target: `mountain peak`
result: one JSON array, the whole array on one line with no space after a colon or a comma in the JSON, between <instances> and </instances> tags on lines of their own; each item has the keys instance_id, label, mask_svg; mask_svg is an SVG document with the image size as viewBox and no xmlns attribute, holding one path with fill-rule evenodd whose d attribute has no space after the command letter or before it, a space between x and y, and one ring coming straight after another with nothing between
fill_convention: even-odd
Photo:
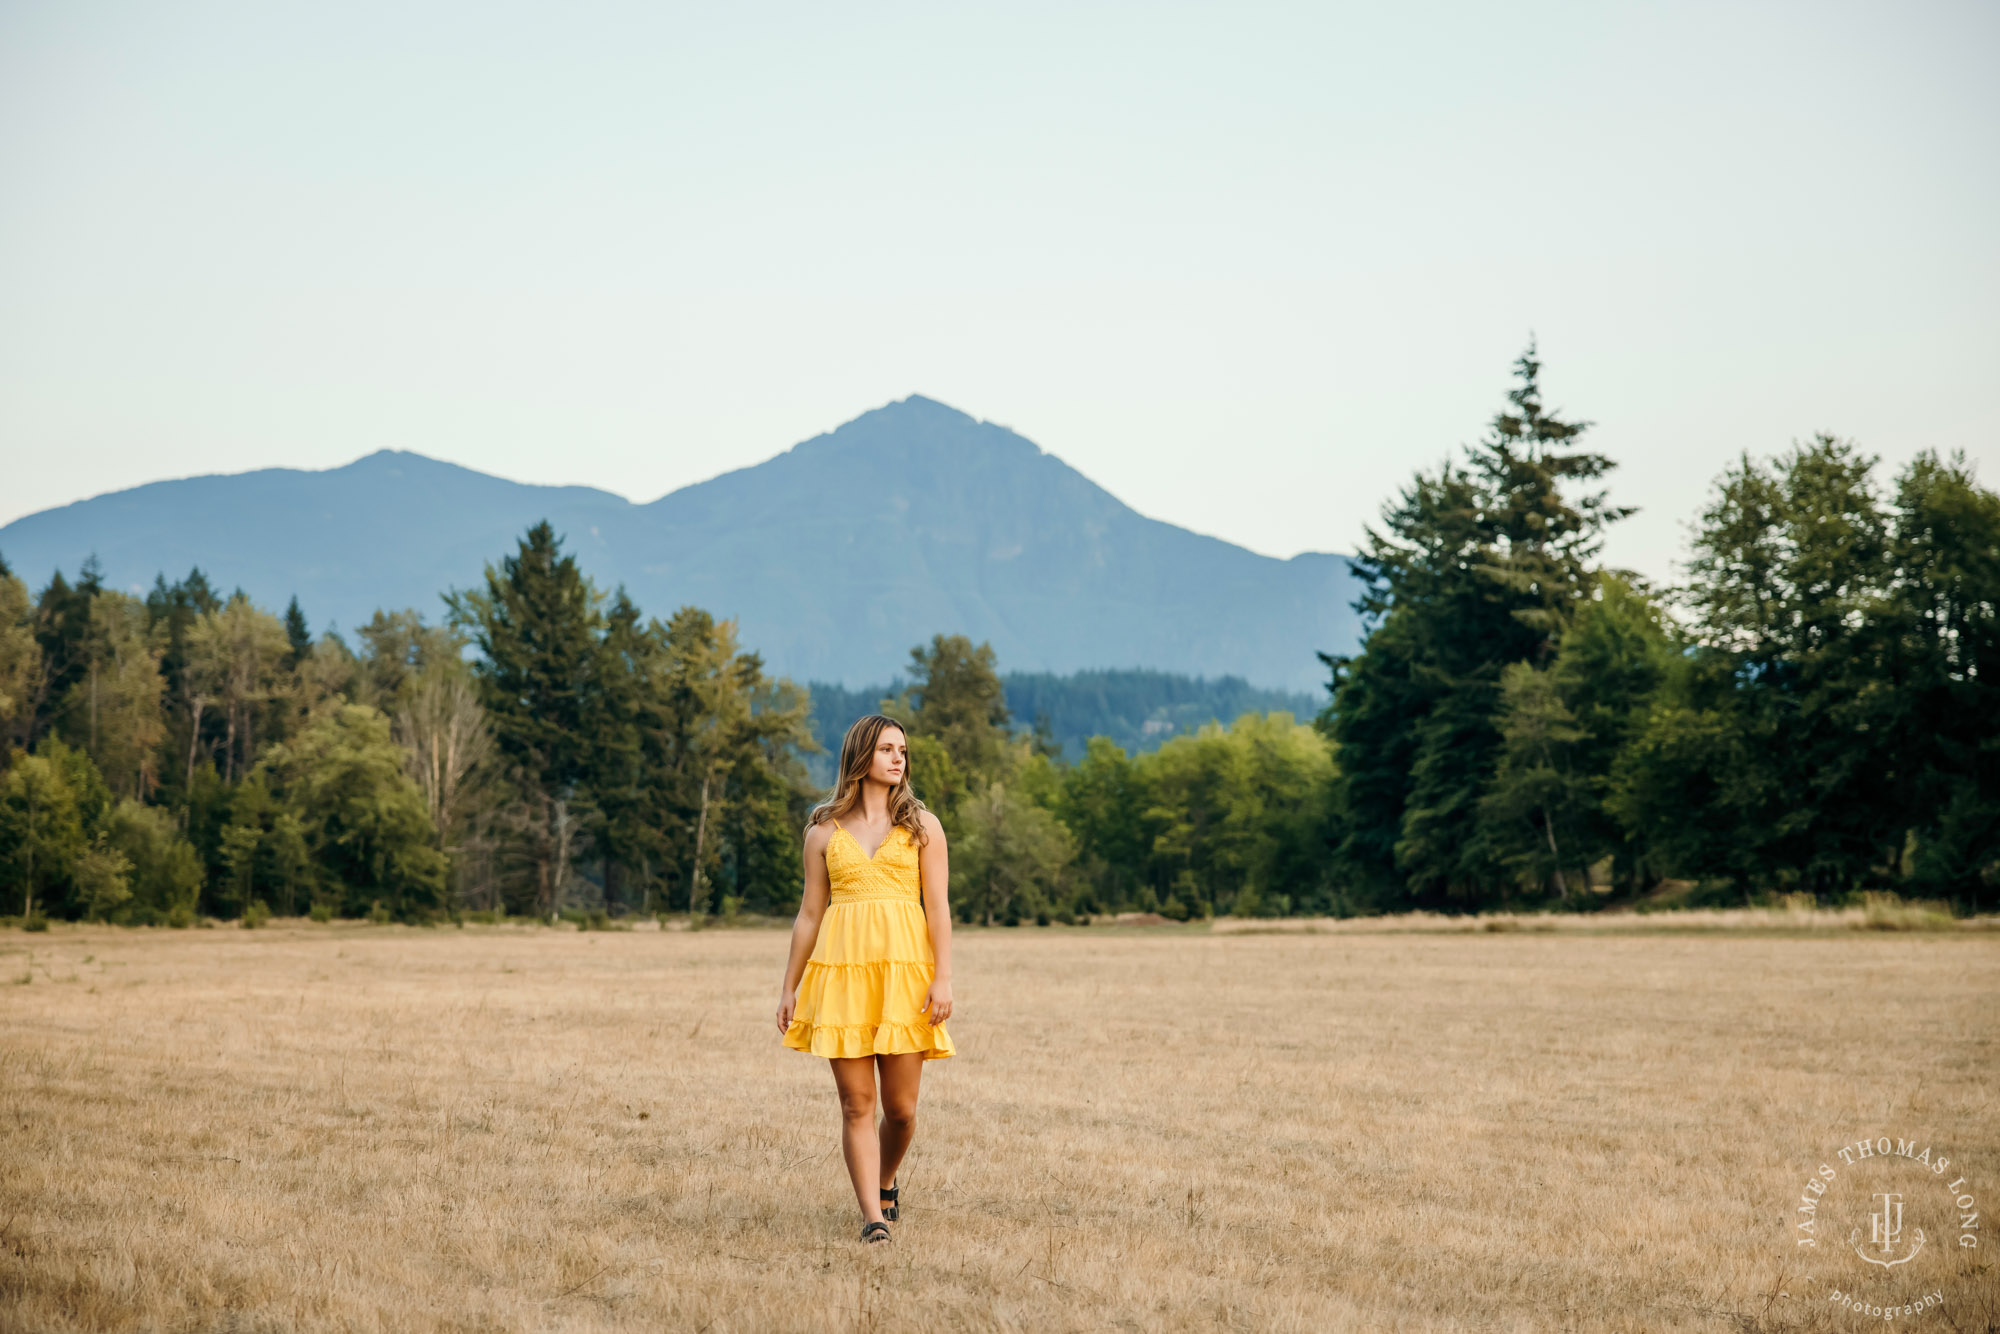
<instances>
[{"instance_id":1,"label":"mountain peak","mask_svg":"<svg viewBox=\"0 0 2000 1334\"><path fill-rule=\"evenodd\" d=\"M1005 426L975 417L955 407L914 392L906 397L863 412L832 430L797 444L790 453L808 457L829 450L859 449L875 455L891 454L909 458L946 456L1000 458L1009 456L1032 459L1046 454L1038 445Z\"/></svg>"},{"instance_id":2,"label":"mountain peak","mask_svg":"<svg viewBox=\"0 0 2000 1334\"><path fill-rule=\"evenodd\" d=\"M834 434L863 422L878 421L927 425L933 427L941 424L959 428L978 427L980 420L952 406L920 394L913 393L902 399L893 401L862 413L836 428Z\"/></svg>"}]
</instances>

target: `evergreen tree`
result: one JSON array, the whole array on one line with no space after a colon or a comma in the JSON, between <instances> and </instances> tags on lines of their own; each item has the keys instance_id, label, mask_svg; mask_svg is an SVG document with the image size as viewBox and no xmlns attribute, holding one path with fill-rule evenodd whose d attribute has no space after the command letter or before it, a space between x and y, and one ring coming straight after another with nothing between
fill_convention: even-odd
<instances>
[{"instance_id":1,"label":"evergreen tree","mask_svg":"<svg viewBox=\"0 0 2000 1334\"><path fill-rule=\"evenodd\" d=\"M567 882L576 819L569 807L589 769L589 726L595 714L600 662L601 596L562 547L551 526L544 520L534 525L520 542L517 552L486 568L484 588L447 594L452 626L468 634L481 656L474 668L498 747L506 761L519 771L530 805L528 834L535 866L535 912L552 916Z\"/></svg>"},{"instance_id":2,"label":"evergreen tree","mask_svg":"<svg viewBox=\"0 0 2000 1334\"><path fill-rule=\"evenodd\" d=\"M85 562L76 585L70 585L58 570L36 603L35 634L42 663L35 720L30 739L37 739L61 724L74 687L87 676L91 657L91 616L93 604L102 587L101 572L94 556Z\"/></svg>"},{"instance_id":3,"label":"evergreen tree","mask_svg":"<svg viewBox=\"0 0 2000 1334\"><path fill-rule=\"evenodd\" d=\"M947 828L966 797L987 783L1007 776L1021 756L1011 744L1010 715L990 644L973 645L967 636L937 634L928 646L913 646L907 671L913 682L895 697L882 699L879 711L904 723L909 742L912 781Z\"/></svg>"},{"instance_id":4,"label":"evergreen tree","mask_svg":"<svg viewBox=\"0 0 2000 1334\"><path fill-rule=\"evenodd\" d=\"M672 711L657 697L668 671L662 633L643 624L640 611L621 585L605 615L587 728L591 744L582 789L584 823L599 861L607 912L629 898L650 901L659 868L672 862L667 829L651 817L662 813L656 800L662 776L648 761L648 739L657 758L659 731Z\"/></svg>"},{"instance_id":5,"label":"evergreen tree","mask_svg":"<svg viewBox=\"0 0 2000 1334\"><path fill-rule=\"evenodd\" d=\"M979 778L1001 774L1010 728L1010 717L991 646L983 643L975 648L965 635L935 635L929 646L912 648L909 672L915 683L908 692L913 706L911 717L916 733L937 738L962 773Z\"/></svg>"},{"instance_id":6,"label":"evergreen tree","mask_svg":"<svg viewBox=\"0 0 2000 1334\"><path fill-rule=\"evenodd\" d=\"M308 623L296 596L294 594L288 603L283 622L290 651L286 667L296 669L300 661L312 650L312 639Z\"/></svg>"},{"instance_id":7,"label":"evergreen tree","mask_svg":"<svg viewBox=\"0 0 2000 1334\"><path fill-rule=\"evenodd\" d=\"M198 566L184 580L169 586L161 574L146 599L151 643L159 650L159 670L166 684L162 707L168 731L163 751L169 760L161 774L168 788L164 798L172 805L182 802L204 740L203 725L210 700L205 680L191 698L189 674L188 636L202 616L220 611L222 604Z\"/></svg>"},{"instance_id":8,"label":"evergreen tree","mask_svg":"<svg viewBox=\"0 0 2000 1334\"><path fill-rule=\"evenodd\" d=\"M1515 662L1545 665L1593 580L1590 564L1605 524L1629 512L1606 505L1602 492L1574 493L1612 468L1609 459L1569 447L1586 428L1543 409L1533 345L1514 366L1520 382L1478 446L1465 450L1465 466L1419 476L1384 513L1385 531L1368 528L1364 552L1350 563L1364 586L1356 607L1372 624L1361 653L1350 659L1327 655L1332 697L1321 723L1339 745L1341 776L1334 798L1337 853L1352 875L1379 904L1475 907L1504 892L1511 873L1481 811L1504 745L1499 723L1502 672Z\"/></svg>"}]
</instances>

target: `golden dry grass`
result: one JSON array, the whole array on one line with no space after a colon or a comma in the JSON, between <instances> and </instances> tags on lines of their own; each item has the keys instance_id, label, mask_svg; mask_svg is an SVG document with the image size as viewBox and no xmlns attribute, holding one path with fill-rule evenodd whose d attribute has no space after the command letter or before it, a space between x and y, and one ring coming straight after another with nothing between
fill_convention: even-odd
<instances>
[{"instance_id":1,"label":"golden dry grass","mask_svg":"<svg viewBox=\"0 0 2000 1334\"><path fill-rule=\"evenodd\" d=\"M1954 918L1944 903L1904 899L1894 894L1868 893L1862 903L1842 908L1821 907L1807 894L1787 895L1774 906L1689 909L1643 913L1627 911L1439 914L1425 911L1370 917L1217 918L1206 928L1217 934L1281 933L1373 935L1388 932L1451 933L1522 931L1606 934L1709 932L1744 933L1813 933L1864 930L1970 932L2000 932L2000 915ZM1125 914L1110 921L1146 919L1164 922L1157 914Z\"/></svg>"},{"instance_id":2,"label":"golden dry grass","mask_svg":"<svg viewBox=\"0 0 2000 1334\"><path fill-rule=\"evenodd\" d=\"M837 1149L833 1084L823 1061L781 1048L771 1018L786 937L768 930L591 934L505 927L455 930L284 923L262 931L77 928L0 935L0 1327L31 1330L1589 1330L1835 1330L1882 1325L1833 1306L1792 1249L1789 1211L1803 1179L1839 1145L1873 1134L1920 1135L1963 1164L1989 1211L2000 1199L1996 1032L2000 939L1993 933L1915 934L1216 933L1201 929L960 929L953 1061L929 1064L896 1242L866 1249ZM1994 1329L2000 1299L1992 1251L1938 1246L1917 1266L1853 1286L1947 1295L1918 1328Z\"/></svg>"}]
</instances>

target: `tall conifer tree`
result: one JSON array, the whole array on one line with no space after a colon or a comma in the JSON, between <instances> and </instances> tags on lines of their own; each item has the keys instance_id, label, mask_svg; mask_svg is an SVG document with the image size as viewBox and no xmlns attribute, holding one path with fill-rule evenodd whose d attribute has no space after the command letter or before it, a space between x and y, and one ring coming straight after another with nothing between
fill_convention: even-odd
<instances>
[{"instance_id":1,"label":"tall conifer tree","mask_svg":"<svg viewBox=\"0 0 2000 1334\"><path fill-rule=\"evenodd\" d=\"M1419 475L1383 513L1384 529L1368 528L1364 552L1350 562L1364 589L1355 607L1373 623L1361 653L1349 659L1321 654L1332 670L1332 698L1321 722L1340 745L1341 778L1335 794L1337 845L1350 870L1382 904L1475 907L1506 891L1510 878L1480 813L1502 749L1500 676L1511 663L1545 664L1592 580L1591 563L1604 525L1630 512L1607 506L1601 492L1574 493L1613 467L1607 458L1571 447L1588 423L1567 421L1543 408L1539 364L1532 344L1514 365L1518 384L1478 445L1464 450L1464 465Z\"/></svg>"},{"instance_id":2,"label":"tall conifer tree","mask_svg":"<svg viewBox=\"0 0 2000 1334\"><path fill-rule=\"evenodd\" d=\"M536 911L544 916L555 912L566 878L575 818L569 807L588 771L589 741L600 655L601 597L545 520L534 525L498 567L486 566L484 588L447 594L453 625L467 633L482 655L475 668L498 748L523 776L533 810L531 837L536 865Z\"/></svg>"}]
</instances>

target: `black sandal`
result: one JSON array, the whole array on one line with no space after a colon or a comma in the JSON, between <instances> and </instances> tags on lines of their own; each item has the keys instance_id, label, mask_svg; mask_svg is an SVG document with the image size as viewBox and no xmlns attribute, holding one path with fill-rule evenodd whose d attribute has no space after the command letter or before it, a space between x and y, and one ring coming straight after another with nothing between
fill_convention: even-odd
<instances>
[{"instance_id":1,"label":"black sandal","mask_svg":"<svg viewBox=\"0 0 2000 1334\"><path fill-rule=\"evenodd\" d=\"M889 1221L897 1221L899 1212L897 1203L898 1193L898 1187L880 1189L880 1197L883 1204L883 1210L884 1218Z\"/></svg>"},{"instance_id":2,"label":"black sandal","mask_svg":"<svg viewBox=\"0 0 2000 1334\"><path fill-rule=\"evenodd\" d=\"M892 1235L885 1222L879 1221L871 1221L866 1223L861 1231L860 1238L863 1242L873 1243L890 1240Z\"/></svg>"}]
</instances>

